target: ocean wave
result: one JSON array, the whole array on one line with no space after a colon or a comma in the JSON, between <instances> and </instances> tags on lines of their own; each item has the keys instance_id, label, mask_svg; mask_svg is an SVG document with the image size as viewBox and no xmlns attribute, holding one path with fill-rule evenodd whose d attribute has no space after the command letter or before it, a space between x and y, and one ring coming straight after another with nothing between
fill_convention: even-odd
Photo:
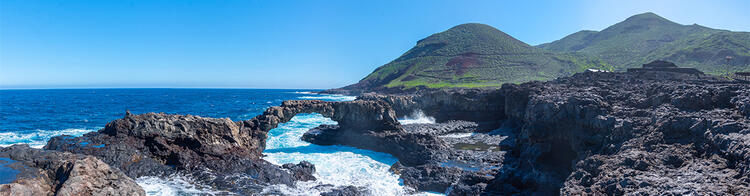
<instances>
[{"instance_id":1,"label":"ocean wave","mask_svg":"<svg viewBox=\"0 0 750 196\"><path fill-rule=\"evenodd\" d=\"M186 176L178 174L174 174L165 178L150 176L143 176L136 179L136 183L144 189L149 196L167 196L190 195L227 195L231 193L213 190L197 184L193 180Z\"/></svg>"},{"instance_id":2,"label":"ocean wave","mask_svg":"<svg viewBox=\"0 0 750 196\"><path fill-rule=\"evenodd\" d=\"M461 138L470 137L474 135L476 133L449 133L451 134L442 135L438 137L447 138Z\"/></svg>"},{"instance_id":3,"label":"ocean wave","mask_svg":"<svg viewBox=\"0 0 750 196\"><path fill-rule=\"evenodd\" d=\"M317 166L315 176L318 180L313 183L301 183L296 188L284 187L270 187L288 191L294 194L303 193L303 195L316 195L318 191L327 191L314 189L319 185L328 184L336 186L347 186L351 185L359 187L365 187L367 191L371 195L402 195L406 193L404 187L399 184L399 176L389 171L391 164L395 163L396 159L387 154L357 149L353 152L346 150L353 150L346 147L336 146L331 146L328 152L312 153L312 152L321 150L306 150L302 152L285 152L267 153L265 159L275 164L296 163L303 161L308 161Z\"/></svg>"},{"instance_id":4,"label":"ocean wave","mask_svg":"<svg viewBox=\"0 0 750 196\"><path fill-rule=\"evenodd\" d=\"M270 131L268 135L267 146L263 159L275 164L296 163L307 161L312 163L317 167L314 175L318 180L310 182L298 182L295 187L289 187L285 185L275 185L264 188L264 194L301 195L318 195L334 188L351 185L365 188L369 195L405 195L412 192L399 181L399 176L390 171L390 166L398 160L389 154L343 146L322 146L311 144L300 139L306 131L321 124L335 124L336 122L319 114L298 114L289 121ZM417 195L434 195L430 193L420 193ZM334 185L332 187L322 185Z\"/></svg>"},{"instance_id":5,"label":"ocean wave","mask_svg":"<svg viewBox=\"0 0 750 196\"><path fill-rule=\"evenodd\" d=\"M51 138L57 136L63 135L80 136L86 133L91 132L97 129L65 129L61 130L35 130L31 131L9 132L0 132L0 146L6 147L15 144L29 144L30 147L37 148L42 148L47 142Z\"/></svg>"},{"instance_id":6,"label":"ocean wave","mask_svg":"<svg viewBox=\"0 0 750 196\"><path fill-rule=\"evenodd\" d=\"M436 121L434 117L426 116L422 110L415 110L411 115L407 115L407 116L403 118L398 120L400 124L434 124Z\"/></svg>"},{"instance_id":7,"label":"ocean wave","mask_svg":"<svg viewBox=\"0 0 750 196\"><path fill-rule=\"evenodd\" d=\"M311 94L311 96L302 96L297 98L302 99L315 100L334 101L352 101L356 99L358 97L354 96L350 96L337 94Z\"/></svg>"},{"instance_id":8,"label":"ocean wave","mask_svg":"<svg viewBox=\"0 0 750 196\"><path fill-rule=\"evenodd\" d=\"M337 122L325 117L320 114L298 114L292 118L289 122L280 125L276 128L269 131L266 143L266 149L290 148L309 145L311 144L300 139L303 134L310 129L322 124L330 124L335 125Z\"/></svg>"}]
</instances>

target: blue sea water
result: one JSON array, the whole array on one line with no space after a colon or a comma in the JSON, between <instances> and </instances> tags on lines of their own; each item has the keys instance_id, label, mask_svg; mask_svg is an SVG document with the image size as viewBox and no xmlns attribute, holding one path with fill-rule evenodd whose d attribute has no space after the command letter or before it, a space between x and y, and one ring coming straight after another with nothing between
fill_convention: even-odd
<instances>
[{"instance_id":1,"label":"blue sea water","mask_svg":"<svg viewBox=\"0 0 750 196\"><path fill-rule=\"evenodd\" d=\"M280 105L283 100L306 99L316 99L330 101L346 101L355 99L355 97L339 95L321 95L308 92L312 90L224 89L68 89L64 90L0 90L0 146L6 146L14 144L25 143L37 148L44 146L49 138L62 134L76 136L100 129L108 122L123 117L127 110L135 114L151 112L161 112L173 114L191 114L205 117L228 118L235 120L244 120L249 119L265 111L268 107ZM398 160L388 154L342 146L319 146L299 140L304 131L322 124L335 124L336 122L319 114L299 114L290 121L269 132L265 159L275 164L296 163L305 160L315 164L317 181L311 182L302 182L295 187L273 186L267 188L269 193L284 193L292 195L316 195L327 190L322 184L332 184L338 186L354 185L366 188L371 195L404 195L408 192L399 181L397 176L389 171L390 166ZM151 195L181 195L218 193L216 191L194 183L186 176L171 176L166 178L162 177L142 177L136 180ZM0 176L11 175L0 167Z\"/></svg>"},{"instance_id":2,"label":"blue sea water","mask_svg":"<svg viewBox=\"0 0 750 196\"><path fill-rule=\"evenodd\" d=\"M63 90L0 90L0 144L5 146L17 143L28 143L36 147L42 147L51 136L64 134L76 136L102 128L107 122L123 117L127 109L133 113L161 112L175 114L190 114L208 117L224 118L228 117L234 120L247 120L263 112L267 107L279 105L283 100L298 99L321 99L331 101L340 101L354 99L350 97L337 95L324 95L304 94L307 90L269 90L247 89L67 89Z\"/></svg>"}]
</instances>

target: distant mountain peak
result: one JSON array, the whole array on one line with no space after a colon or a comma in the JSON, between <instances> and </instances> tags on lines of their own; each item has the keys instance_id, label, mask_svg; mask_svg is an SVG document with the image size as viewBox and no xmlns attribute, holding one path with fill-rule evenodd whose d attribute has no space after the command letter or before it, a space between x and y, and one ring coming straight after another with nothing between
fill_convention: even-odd
<instances>
[{"instance_id":1,"label":"distant mountain peak","mask_svg":"<svg viewBox=\"0 0 750 196\"><path fill-rule=\"evenodd\" d=\"M449 29L448 28L449 32L451 29L468 28L486 28L497 29L493 27L492 26L480 23L464 23L455 26Z\"/></svg>"},{"instance_id":2,"label":"distant mountain peak","mask_svg":"<svg viewBox=\"0 0 750 196\"><path fill-rule=\"evenodd\" d=\"M599 32L578 32L567 36L562 39L549 43L539 45L538 47L555 52L577 52L596 57L620 69L636 67L651 60L662 59L674 62L681 66L697 68L707 73L717 73L750 70L750 55L746 52L750 45L750 33L735 32L713 29L695 24L691 25L683 25L676 23L650 12L632 16ZM736 56L732 62L733 67L726 67L725 56Z\"/></svg>"},{"instance_id":3,"label":"distant mountain peak","mask_svg":"<svg viewBox=\"0 0 750 196\"><path fill-rule=\"evenodd\" d=\"M477 23L465 23L453 27L449 29L442 32L436 33L420 41L434 39L451 39L462 38L466 36L470 36L476 38L483 38L488 39L492 37L504 39L516 39L509 35L491 26L485 24Z\"/></svg>"},{"instance_id":4,"label":"distant mountain peak","mask_svg":"<svg viewBox=\"0 0 750 196\"><path fill-rule=\"evenodd\" d=\"M592 67L600 65L598 61L576 54L557 55L531 46L489 25L477 23L464 23L431 35L417 42L415 46L396 59L378 68L357 83L346 87L340 90L361 90L366 91L373 90L425 88L468 87L498 87L505 83L517 83L535 80L546 80L571 74Z\"/></svg>"},{"instance_id":5,"label":"distant mountain peak","mask_svg":"<svg viewBox=\"0 0 750 196\"><path fill-rule=\"evenodd\" d=\"M457 25L441 33L450 32L456 32L473 33L477 34L484 33L500 33L505 34L505 33L489 25L484 24L480 23L465 23L463 24Z\"/></svg>"},{"instance_id":6,"label":"distant mountain peak","mask_svg":"<svg viewBox=\"0 0 750 196\"><path fill-rule=\"evenodd\" d=\"M478 23L465 23L453 27L445 31L433 34L417 42L416 48L426 48L435 49L430 51L431 55L438 53L442 55L460 55L454 52L460 51L466 53L488 54L497 53L506 53L510 51L516 51L533 52L537 49L489 25ZM414 50L417 51L424 52L424 50Z\"/></svg>"},{"instance_id":7,"label":"distant mountain peak","mask_svg":"<svg viewBox=\"0 0 750 196\"><path fill-rule=\"evenodd\" d=\"M619 23L614 25L622 24L635 25L679 25L679 24L662 17L654 13L650 12L640 14L634 15Z\"/></svg>"},{"instance_id":8,"label":"distant mountain peak","mask_svg":"<svg viewBox=\"0 0 750 196\"><path fill-rule=\"evenodd\" d=\"M652 12L644 12L646 13L637 14L630 17L628 18L659 18L664 19L664 18Z\"/></svg>"}]
</instances>

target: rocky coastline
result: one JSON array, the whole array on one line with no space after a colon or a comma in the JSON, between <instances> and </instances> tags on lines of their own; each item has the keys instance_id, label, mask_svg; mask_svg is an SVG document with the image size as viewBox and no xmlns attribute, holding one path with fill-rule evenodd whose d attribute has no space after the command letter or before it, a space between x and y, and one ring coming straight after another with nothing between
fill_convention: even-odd
<instances>
[{"instance_id":1,"label":"rocky coastline","mask_svg":"<svg viewBox=\"0 0 750 196\"><path fill-rule=\"evenodd\" d=\"M50 140L42 151L19 145L0 149L0 156L32 170L23 170L13 182L0 186L0 194L16 193L14 187L27 186L43 186L46 195L65 195L64 191L91 190L70 180L95 178L107 192L101 194L144 193L132 179L144 176L166 176L177 173L189 174L202 183L227 192L248 195L260 193L266 185L277 184L295 186L295 182L314 180L315 166L309 163L274 165L262 159L268 131L302 113L319 113L335 121L338 125L322 125L307 132L301 139L318 145L343 145L389 153L399 160L390 170L399 175L405 185L417 191L443 192L449 195L505 195L514 194L571 195L588 194L601 195L643 194L650 195L675 194L713 194L746 195L750 193L750 84L708 76L657 71L621 72L587 72L546 82L508 84L496 89L419 90L410 92L357 93L358 101L330 102L311 100L286 101L249 120L239 121L184 115L150 113L137 115L127 113L123 118L110 122L103 129L79 137L59 136ZM434 124L401 124L397 119L418 110L436 119ZM341 187L324 195L350 195L363 194L358 187ZM92 169L97 172L79 172L78 167ZM40 164L34 159L44 159L54 163Z\"/></svg>"},{"instance_id":2,"label":"rocky coastline","mask_svg":"<svg viewBox=\"0 0 750 196\"><path fill-rule=\"evenodd\" d=\"M750 84L707 76L658 71L620 73L588 72L547 82L532 82L520 84L507 84L497 90L444 90L391 95L365 94L360 99L386 101L401 115L418 108L441 122L451 119L477 119L487 125L501 125L499 129L475 128L474 134L501 137L488 145L478 140L469 140L470 145L453 145L451 150L468 154L465 146L471 146L471 153L492 151L487 145L500 150L501 156L482 156L482 163L499 163L484 173L475 171L482 166L462 158L461 165L444 165L439 169L429 168L431 164L397 167L410 172L400 174L405 183L420 190L447 191L449 195L482 194L532 194L555 195L601 194L612 195L633 194L659 195L664 194L750 194L750 188L748 176L750 125L748 109ZM439 171L461 167L464 173L480 174L483 178L456 175L457 171ZM455 115L456 111L486 116L480 117ZM446 159L436 159L428 162L445 163ZM456 159L457 155L449 155L447 160Z\"/></svg>"}]
</instances>

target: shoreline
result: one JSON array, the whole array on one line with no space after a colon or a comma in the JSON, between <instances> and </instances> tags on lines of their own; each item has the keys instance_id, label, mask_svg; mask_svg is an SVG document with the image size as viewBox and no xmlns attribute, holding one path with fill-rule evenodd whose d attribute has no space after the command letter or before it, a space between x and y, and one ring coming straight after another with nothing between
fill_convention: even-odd
<instances>
[{"instance_id":1,"label":"shoreline","mask_svg":"<svg viewBox=\"0 0 750 196\"><path fill-rule=\"evenodd\" d=\"M286 101L249 120L220 122L228 127L211 126L174 132L174 125L206 126L205 122L219 123L218 119L189 116L158 114L127 115L124 119L111 122L102 130L76 138L61 136L53 138L44 149L92 155L136 178L140 176L126 166L137 162L111 158L117 154L116 148L138 148L142 160L155 160L139 167L169 173L180 171L206 175L204 167L215 168L211 175L223 176L234 173L278 172L287 179L251 178L252 187L309 180L315 170L311 163L279 166L259 162L268 131L300 113L318 113L337 121L338 125L321 125L306 132L301 140L320 145L341 145L387 153L399 159L390 169L408 186L418 191L443 192L449 195L500 194L611 194L640 192L645 194L684 193L704 194L715 193L750 193L750 188L743 181L750 171L750 162L745 162L750 146L743 146L750 133L750 89L747 84L719 79L664 72L630 73L602 73L586 72L550 81L507 84L497 89L426 90L413 93L390 94L374 93L360 94L355 101L331 102L308 100ZM416 111L423 111L425 116L434 117L435 124L402 124L397 120ZM260 190L253 188L239 189L219 181L201 178L235 193L252 193ZM230 160L253 165L251 170L221 170L225 165L240 166ZM332 189L331 193L362 194L361 187L345 187L341 189ZM645 176L660 175L672 179L676 174L692 176L688 179L663 181ZM82 140L104 145L105 150L79 145ZM733 173L728 176L716 176L720 171ZM719 178L721 183L712 182L709 178ZM151 136L158 143L149 143ZM673 192L677 190L693 190L686 192Z\"/></svg>"}]
</instances>

